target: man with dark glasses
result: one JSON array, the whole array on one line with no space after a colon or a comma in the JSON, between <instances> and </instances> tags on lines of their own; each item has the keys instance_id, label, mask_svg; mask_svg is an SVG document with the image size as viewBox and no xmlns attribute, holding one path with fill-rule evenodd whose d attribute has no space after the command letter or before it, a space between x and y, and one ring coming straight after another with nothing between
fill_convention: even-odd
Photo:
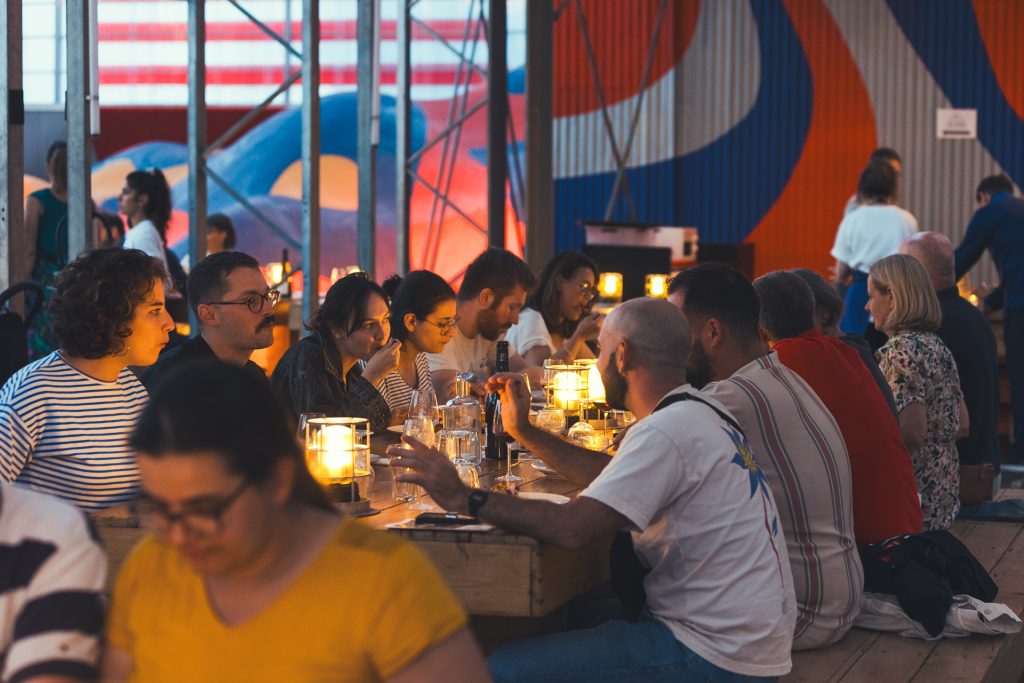
<instances>
[{"instance_id":1,"label":"man with dark glasses","mask_svg":"<svg viewBox=\"0 0 1024 683\"><path fill-rule=\"evenodd\" d=\"M240 366L265 379L265 371L249 359L253 351L270 346L273 342L274 309L280 298L280 293L270 288L255 259L241 252L228 251L211 254L198 263L188 276L187 285L188 302L199 324L199 334L180 345L165 352L143 377L143 382L150 391L168 369L198 358L216 358L224 362Z\"/></svg>"}]
</instances>

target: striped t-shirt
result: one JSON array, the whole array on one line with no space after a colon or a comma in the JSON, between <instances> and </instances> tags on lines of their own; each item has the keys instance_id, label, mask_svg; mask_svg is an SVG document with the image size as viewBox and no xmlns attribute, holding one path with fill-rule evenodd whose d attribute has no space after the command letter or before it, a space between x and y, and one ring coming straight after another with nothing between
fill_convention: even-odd
<instances>
[{"instance_id":1,"label":"striped t-shirt","mask_svg":"<svg viewBox=\"0 0 1024 683\"><path fill-rule=\"evenodd\" d=\"M417 387L410 387L397 370L393 371L385 376L376 387L378 391L385 400L392 411L408 409L412 391L416 389L432 388L428 361L425 353L418 353L415 358L415 364L417 380Z\"/></svg>"},{"instance_id":2,"label":"striped t-shirt","mask_svg":"<svg viewBox=\"0 0 1024 683\"><path fill-rule=\"evenodd\" d=\"M128 437L148 399L148 392L129 369L125 368L114 382L105 382L86 375L67 363L58 350L22 369L9 379L0 392L0 478L63 498L87 510L97 510L128 502L136 495L140 480L134 456L128 445Z\"/></svg>"},{"instance_id":3,"label":"striped t-shirt","mask_svg":"<svg viewBox=\"0 0 1024 683\"><path fill-rule=\"evenodd\" d=\"M0 616L0 679L5 681L24 680L37 676L60 675L82 680L96 679L103 617L102 592L106 570L106 557L83 512L53 498L0 483Z\"/></svg>"}]
</instances>

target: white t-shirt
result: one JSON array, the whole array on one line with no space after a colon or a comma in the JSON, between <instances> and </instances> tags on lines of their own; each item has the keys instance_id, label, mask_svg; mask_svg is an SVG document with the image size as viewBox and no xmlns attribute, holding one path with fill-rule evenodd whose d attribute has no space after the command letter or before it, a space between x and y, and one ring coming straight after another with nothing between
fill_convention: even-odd
<instances>
[{"instance_id":1,"label":"white t-shirt","mask_svg":"<svg viewBox=\"0 0 1024 683\"><path fill-rule=\"evenodd\" d=\"M606 504L632 521L634 548L651 570L644 582L648 607L653 616L665 624L680 642L714 665L738 674L753 676L777 676L789 673L796 608L786 544L773 499L762 471L755 466L747 441L706 405L691 400L675 403L640 421L630 429L613 460L582 494ZM669 393L697 393L687 384Z\"/></svg>"},{"instance_id":2,"label":"white t-shirt","mask_svg":"<svg viewBox=\"0 0 1024 683\"><path fill-rule=\"evenodd\" d=\"M908 237L919 230L917 221L911 213L895 205L862 205L849 213L841 221L831 253L833 257L854 269L865 272L878 260L897 253L902 242Z\"/></svg>"},{"instance_id":3,"label":"white t-shirt","mask_svg":"<svg viewBox=\"0 0 1024 683\"><path fill-rule=\"evenodd\" d=\"M154 224L147 219L129 229L125 237L123 246L127 249L137 249L142 251L161 262L166 272L168 272L168 265L163 242Z\"/></svg>"},{"instance_id":4,"label":"white t-shirt","mask_svg":"<svg viewBox=\"0 0 1024 683\"><path fill-rule=\"evenodd\" d=\"M496 353L496 341L491 341L479 334L473 340L464 336L456 325L453 329L453 337L447 343L441 353L435 354L426 354L430 371L452 370L457 373L474 372L486 376L490 375L495 361Z\"/></svg>"},{"instance_id":5,"label":"white t-shirt","mask_svg":"<svg viewBox=\"0 0 1024 683\"><path fill-rule=\"evenodd\" d=\"M512 351L521 355L538 346L545 346L550 354L554 354L557 350L544 321L541 313L531 308L524 308L519 315L519 322L508 330L507 337Z\"/></svg>"}]
</instances>

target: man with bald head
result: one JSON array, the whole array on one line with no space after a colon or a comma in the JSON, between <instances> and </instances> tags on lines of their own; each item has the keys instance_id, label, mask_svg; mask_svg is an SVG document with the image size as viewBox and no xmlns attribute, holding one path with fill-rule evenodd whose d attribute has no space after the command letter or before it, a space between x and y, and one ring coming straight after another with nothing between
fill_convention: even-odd
<instances>
[{"instance_id":1,"label":"man with bald head","mask_svg":"<svg viewBox=\"0 0 1024 683\"><path fill-rule=\"evenodd\" d=\"M615 619L590 629L571 631L509 645L489 657L495 681L738 680L760 680L788 673L796 611L787 552L774 500L741 429L719 403L700 396L686 382L685 360L691 334L684 316L667 301L634 298L615 309L605 321L599 337L601 351L598 362L610 407L630 409L637 417L614 458L579 449L528 424L529 395L518 375L493 376L488 387L499 392L507 429L533 453L585 488L575 500L565 506L466 489L445 456L405 438L406 448L392 447L388 454L400 456L397 465L411 467L416 474L402 476L426 487L436 503L449 510L472 514L491 524L568 549L579 549L622 530L630 531L637 558L648 571L642 581L647 604L636 623Z\"/></svg>"},{"instance_id":2,"label":"man with bald head","mask_svg":"<svg viewBox=\"0 0 1024 683\"><path fill-rule=\"evenodd\" d=\"M991 464L999 474L1001 456L998 439L998 419L999 397L996 341L991 328L980 311L959 295L955 279L953 246L947 236L934 232L923 232L914 235L902 243L900 251L917 259L925 268L937 293L942 313L942 322L937 334L950 350L956 363L963 395L970 419L970 433L956 442L961 466ZM998 476L992 487L997 490L999 483Z\"/></svg>"}]
</instances>

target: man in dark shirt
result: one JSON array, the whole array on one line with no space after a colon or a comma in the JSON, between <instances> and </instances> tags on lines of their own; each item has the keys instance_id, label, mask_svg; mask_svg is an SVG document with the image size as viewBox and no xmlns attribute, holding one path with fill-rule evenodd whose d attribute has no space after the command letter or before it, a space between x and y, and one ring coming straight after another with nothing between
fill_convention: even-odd
<instances>
[{"instance_id":1,"label":"man in dark shirt","mask_svg":"<svg viewBox=\"0 0 1024 683\"><path fill-rule=\"evenodd\" d=\"M925 268L937 293L942 313L942 322L937 334L950 350L956 363L965 402L968 410L970 425L970 435L957 441L960 463L967 465L993 464L998 472L1000 467L997 416L999 401L996 341L989 325L980 311L960 296L955 281L953 246L946 236L935 232L922 232L914 235L904 242L900 251L917 259Z\"/></svg>"},{"instance_id":2,"label":"man in dark shirt","mask_svg":"<svg viewBox=\"0 0 1024 683\"><path fill-rule=\"evenodd\" d=\"M1010 380L1012 418L1013 458L1018 461L1024 461L1024 200L1013 196L1013 184L1004 174L984 178L977 188L976 196L979 206L967 228L963 241L955 253L955 276L958 280L973 266L987 247L996 265L1000 278L1000 288L1003 294L1004 322L1004 336Z\"/></svg>"},{"instance_id":3,"label":"man in dark shirt","mask_svg":"<svg viewBox=\"0 0 1024 683\"><path fill-rule=\"evenodd\" d=\"M219 252L206 257L193 268L187 279L188 302L199 324L200 333L177 347L167 350L143 376L142 381L150 392L168 370L191 360L211 357L240 366L266 379L264 370L250 360L251 351L270 346L273 341L273 309L279 299L279 292L270 289L255 258L240 252Z\"/></svg>"}]
</instances>

